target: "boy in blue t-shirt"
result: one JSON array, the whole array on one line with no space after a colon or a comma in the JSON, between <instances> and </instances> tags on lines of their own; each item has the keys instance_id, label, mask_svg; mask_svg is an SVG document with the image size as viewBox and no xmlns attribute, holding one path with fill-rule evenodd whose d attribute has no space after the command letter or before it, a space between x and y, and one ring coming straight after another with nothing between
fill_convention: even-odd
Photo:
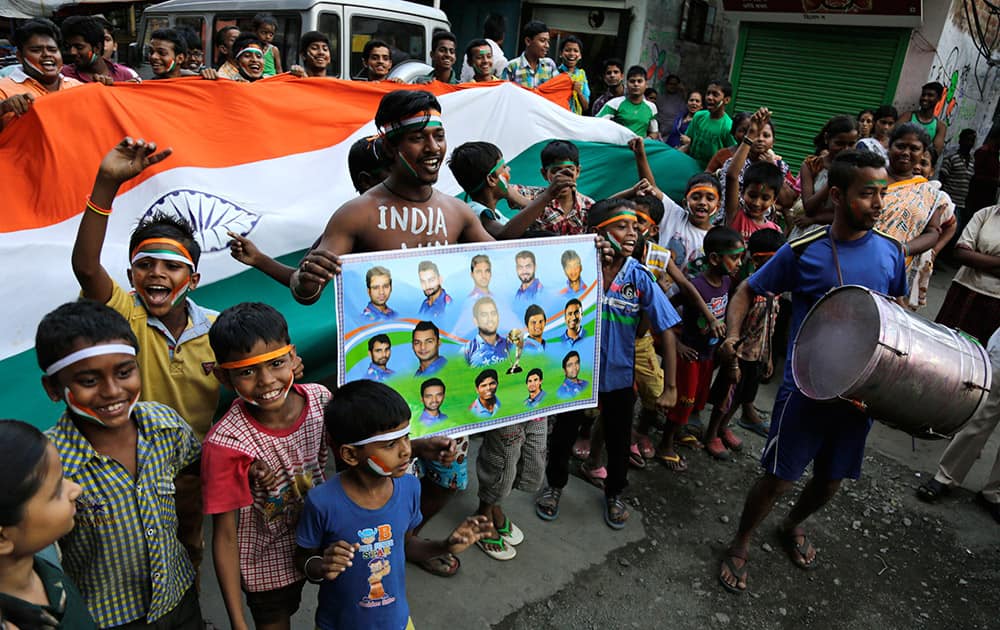
<instances>
[{"instance_id":1,"label":"boy in blue t-shirt","mask_svg":"<svg viewBox=\"0 0 1000 630\"><path fill-rule=\"evenodd\" d=\"M405 585L405 560L419 562L447 553L458 554L491 532L488 518L481 516L468 517L446 540L434 542L413 536L413 530L421 523L419 479L406 473L411 460L409 406L398 393L381 383L361 379L345 384L326 408L325 421L329 441L347 469L329 481L309 491L298 526L296 562L310 581L321 584L315 624L321 630L364 628L376 630L401 630L411 626Z\"/></svg>"},{"instance_id":2,"label":"boy in blue t-shirt","mask_svg":"<svg viewBox=\"0 0 1000 630\"><path fill-rule=\"evenodd\" d=\"M676 403L675 370L675 340L670 328L680 322L680 318L647 268L631 257L638 238L636 204L623 199L607 199L593 205L588 214L588 226L609 243L615 254L610 262L602 261L603 301L600 358L599 404L602 411L601 419L604 424L606 450L608 455L604 519L609 528L622 529L630 515L620 495L626 487L633 411L635 400L633 381L636 331L643 315L648 316L652 331L660 336L664 358L664 386L655 406L664 413ZM576 435L574 418L569 413L556 416L550 446L550 460L568 461ZM562 487L547 487L536 502L536 513L545 520L553 520L557 514ZM619 415L611 416L614 409Z\"/></svg>"},{"instance_id":3,"label":"boy in blue t-shirt","mask_svg":"<svg viewBox=\"0 0 1000 630\"><path fill-rule=\"evenodd\" d=\"M883 158L868 152L851 150L838 153L829 170L830 197L835 208L832 226L783 245L769 262L739 286L731 299L727 319L727 337L719 352L731 362L748 311L757 295L792 293L792 313L789 338L794 339L809 309L832 288L848 284L861 286L889 296L907 296L904 249L899 242L873 229L883 205L883 197L888 184ZM748 494L737 533L725 554L718 579L727 590L738 593L746 590L748 550L752 534L778 501L813 462L813 474L777 531L794 565L806 570L817 566L816 550L799 525L833 498L843 478L859 478L871 417L847 401L813 401L797 389L792 374L792 344L789 345L783 382L777 396L761 464L765 470Z\"/></svg>"}]
</instances>

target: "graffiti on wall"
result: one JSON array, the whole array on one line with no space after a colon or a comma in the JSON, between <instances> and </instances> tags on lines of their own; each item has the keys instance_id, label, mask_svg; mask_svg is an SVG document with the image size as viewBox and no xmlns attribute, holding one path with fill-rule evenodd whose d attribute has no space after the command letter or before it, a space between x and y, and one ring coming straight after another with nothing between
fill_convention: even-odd
<instances>
[{"instance_id":1,"label":"graffiti on wall","mask_svg":"<svg viewBox=\"0 0 1000 630\"><path fill-rule=\"evenodd\" d=\"M978 115L980 106L987 106L991 100L989 92L996 79L996 69L990 65L972 48L955 46L945 55L937 55L929 75L930 80L939 82L946 88L935 109L935 114L949 125L948 141L955 139L962 128L973 126Z\"/></svg>"}]
</instances>

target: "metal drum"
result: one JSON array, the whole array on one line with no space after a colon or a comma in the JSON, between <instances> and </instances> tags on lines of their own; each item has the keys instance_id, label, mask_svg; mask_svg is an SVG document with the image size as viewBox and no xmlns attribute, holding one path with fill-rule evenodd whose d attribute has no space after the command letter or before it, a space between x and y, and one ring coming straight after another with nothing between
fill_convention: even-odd
<instances>
[{"instance_id":1,"label":"metal drum","mask_svg":"<svg viewBox=\"0 0 1000 630\"><path fill-rule=\"evenodd\" d=\"M807 397L818 400L846 399L866 407L869 415L886 424L921 438L949 437L958 431L985 401L991 385L991 365L986 351L977 341L945 326L926 320L886 297L860 286L849 285L832 289L813 306L804 319L793 345L792 367L795 384Z\"/></svg>"}]
</instances>

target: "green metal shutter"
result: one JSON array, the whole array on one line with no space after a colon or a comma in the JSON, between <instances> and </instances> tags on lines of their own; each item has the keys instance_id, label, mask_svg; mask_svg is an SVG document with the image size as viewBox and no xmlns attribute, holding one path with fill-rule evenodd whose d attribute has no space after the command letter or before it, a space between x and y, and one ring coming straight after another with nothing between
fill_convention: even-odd
<instances>
[{"instance_id":1,"label":"green metal shutter","mask_svg":"<svg viewBox=\"0 0 1000 630\"><path fill-rule=\"evenodd\" d=\"M775 129L775 149L796 173L805 156L815 152L812 140L829 118L842 114L855 115L864 108L873 109L884 103L892 103L910 35L909 29L848 27L820 27L785 24L742 23L731 79L735 94L728 111L752 111L766 105L772 112Z\"/></svg>"}]
</instances>

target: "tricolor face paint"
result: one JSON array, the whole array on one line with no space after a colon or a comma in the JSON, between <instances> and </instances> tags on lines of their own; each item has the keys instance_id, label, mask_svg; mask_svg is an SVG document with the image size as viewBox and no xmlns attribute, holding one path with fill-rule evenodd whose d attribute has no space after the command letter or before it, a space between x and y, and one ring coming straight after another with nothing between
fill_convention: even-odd
<instances>
[{"instance_id":1,"label":"tricolor face paint","mask_svg":"<svg viewBox=\"0 0 1000 630\"><path fill-rule=\"evenodd\" d=\"M130 277L136 293L149 313L157 317L161 318L178 306L183 307L186 296L197 284L197 276L193 259L185 246L181 243L172 239L146 239L138 245L132 253L131 262Z\"/></svg>"},{"instance_id":2,"label":"tricolor face paint","mask_svg":"<svg viewBox=\"0 0 1000 630\"><path fill-rule=\"evenodd\" d=\"M409 422L405 421L398 430L377 434L349 445L365 449L358 455L364 457L366 467L377 475L385 477L399 477L405 473L410 461L412 453L409 439L410 429Z\"/></svg>"},{"instance_id":3,"label":"tricolor face paint","mask_svg":"<svg viewBox=\"0 0 1000 630\"><path fill-rule=\"evenodd\" d=\"M109 428L116 428L128 422L132 410L138 401L141 391L141 381L135 356L135 348L122 342L123 340L83 347L56 361L46 369L47 389L54 398L61 398L75 417Z\"/></svg>"},{"instance_id":4,"label":"tricolor face paint","mask_svg":"<svg viewBox=\"0 0 1000 630\"><path fill-rule=\"evenodd\" d=\"M63 64L61 52L56 41L49 36L43 35L34 35L28 39L27 43L17 53L17 57L25 71L28 75L44 84L49 84L60 77L60 71Z\"/></svg>"},{"instance_id":5,"label":"tricolor face paint","mask_svg":"<svg viewBox=\"0 0 1000 630\"><path fill-rule=\"evenodd\" d=\"M253 346L247 356L235 360L219 363L218 367L227 371L230 383L237 394L244 402L266 411L276 411L282 408L294 383L294 368L295 358L293 346L282 342L258 340Z\"/></svg>"},{"instance_id":6,"label":"tricolor face paint","mask_svg":"<svg viewBox=\"0 0 1000 630\"><path fill-rule=\"evenodd\" d=\"M407 116L401 120L384 124L378 129L386 141L394 146L397 152L396 159L401 164L408 175L421 184L433 184L437 182L446 151L445 134L439 111L426 111Z\"/></svg>"}]
</instances>

